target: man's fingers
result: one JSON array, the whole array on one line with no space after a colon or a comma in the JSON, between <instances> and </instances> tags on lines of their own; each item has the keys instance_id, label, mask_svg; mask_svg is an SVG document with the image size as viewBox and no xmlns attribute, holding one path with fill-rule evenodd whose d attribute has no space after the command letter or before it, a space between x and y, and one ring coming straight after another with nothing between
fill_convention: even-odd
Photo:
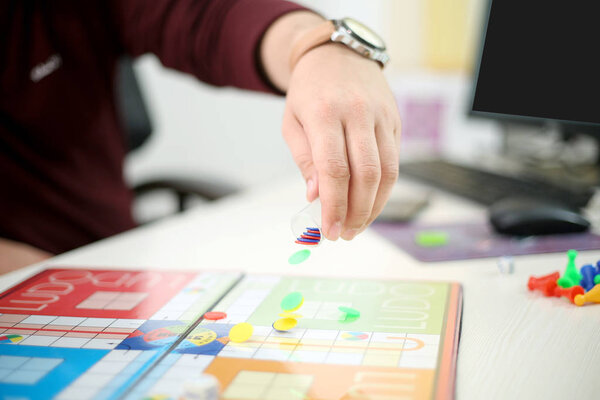
<instances>
[{"instance_id":1,"label":"man's fingers","mask_svg":"<svg viewBox=\"0 0 600 400\"><path fill-rule=\"evenodd\" d=\"M351 116L346 125L345 133L351 177L349 186L348 209L341 238L349 240L356 236L372 215L372 210L380 183L381 175L381 164L374 129L374 121L365 114Z\"/></svg>"},{"instance_id":2,"label":"man's fingers","mask_svg":"<svg viewBox=\"0 0 600 400\"><path fill-rule=\"evenodd\" d=\"M293 114L286 108L283 118L282 129L284 139L290 149L293 158L300 170L305 180L307 186L306 196L309 203L318 197L318 175L313 161L311 149L308 139L301 125Z\"/></svg>"},{"instance_id":3,"label":"man's fingers","mask_svg":"<svg viewBox=\"0 0 600 400\"><path fill-rule=\"evenodd\" d=\"M322 228L326 237L330 240L337 240L341 232L347 209L348 185L350 177L350 171L346 151L346 144L340 119L318 117L317 119L304 123L305 130L308 136L312 149L313 160L318 174L319 186L319 196L321 200L322 214Z\"/></svg>"},{"instance_id":4,"label":"man's fingers","mask_svg":"<svg viewBox=\"0 0 600 400\"><path fill-rule=\"evenodd\" d=\"M375 128L375 135L381 163L381 177L379 186L373 206L371 215L361 231L374 221L376 217L380 214L391 194L393 188L398 178L398 168L399 156L398 141L399 135L393 127L385 127L379 123Z\"/></svg>"}]
</instances>

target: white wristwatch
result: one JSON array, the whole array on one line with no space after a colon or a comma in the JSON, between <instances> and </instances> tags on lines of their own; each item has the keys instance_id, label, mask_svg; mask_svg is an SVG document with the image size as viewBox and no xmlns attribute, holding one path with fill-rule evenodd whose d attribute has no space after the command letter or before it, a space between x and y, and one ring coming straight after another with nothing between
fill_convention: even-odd
<instances>
[{"instance_id":1,"label":"white wristwatch","mask_svg":"<svg viewBox=\"0 0 600 400\"><path fill-rule=\"evenodd\" d=\"M389 57L385 51L386 49L384 41L372 30L363 24L356 20L351 18L343 18L343 19L327 21L312 30L299 39L295 44L291 52L290 59L290 65L292 69L303 55L310 50L316 47L329 42L335 42L342 43L363 56L378 62L383 68L389 60Z\"/></svg>"}]
</instances>

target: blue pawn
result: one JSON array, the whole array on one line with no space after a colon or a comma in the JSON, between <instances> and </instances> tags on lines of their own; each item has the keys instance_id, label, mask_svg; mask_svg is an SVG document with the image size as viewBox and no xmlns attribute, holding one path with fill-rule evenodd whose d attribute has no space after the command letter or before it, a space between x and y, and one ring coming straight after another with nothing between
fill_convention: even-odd
<instances>
[{"instance_id":1,"label":"blue pawn","mask_svg":"<svg viewBox=\"0 0 600 400\"><path fill-rule=\"evenodd\" d=\"M584 288L586 292L592 289L595 285L594 280L595 277L598 273L595 267L591 264L587 264L582 267L580 271L583 278L581 279L580 284Z\"/></svg>"}]
</instances>

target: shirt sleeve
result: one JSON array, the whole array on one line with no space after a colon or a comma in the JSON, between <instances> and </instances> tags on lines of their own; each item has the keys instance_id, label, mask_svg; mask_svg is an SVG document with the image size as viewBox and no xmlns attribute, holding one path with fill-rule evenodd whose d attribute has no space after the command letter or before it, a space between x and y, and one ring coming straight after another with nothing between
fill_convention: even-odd
<instances>
[{"instance_id":1,"label":"shirt sleeve","mask_svg":"<svg viewBox=\"0 0 600 400\"><path fill-rule=\"evenodd\" d=\"M218 86L234 86L246 89L276 93L264 75L259 65L258 48L263 35L269 26L278 18L284 14L292 11L305 10L302 6L282 0L114 0L111 4L113 19L121 45L125 52L133 56L137 56L147 53L155 53L165 66L192 74L204 82Z\"/></svg>"}]
</instances>

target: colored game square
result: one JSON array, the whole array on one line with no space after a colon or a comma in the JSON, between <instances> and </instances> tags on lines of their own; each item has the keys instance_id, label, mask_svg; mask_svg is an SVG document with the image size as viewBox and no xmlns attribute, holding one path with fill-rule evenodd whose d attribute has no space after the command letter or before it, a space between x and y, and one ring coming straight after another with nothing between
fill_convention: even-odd
<instances>
[{"instance_id":1,"label":"colored game square","mask_svg":"<svg viewBox=\"0 0 600 400\"><path fill-rule=\"evenodd\" d=\"M361 365L363 357L363 353L334 353L330 352L327 357L325 361L326 364L332 364L353 365Z\"/></svg>"},{"instance_id":2,"label":"colored game square","mask_svg":"<svg viewBox=\"0 0 600 400\"><path fill-rule=\"evenodd\" d=\"M431 369L435 369L437 362L436 358L428 357L408 356L406 354L401 357L398 367L403 368Z\"/></svg>"},{"instance_id":3,"label":"colored game square","mask_svg":"<svg viewBox=\"0 0 600 400\"><path fill-rule=\"evenodd\" d=\"M114 299L118 297L123 292L113 291L96 291L87 298L89 300L97 301L101 300L104 301L109 301Z\"/></svg>"},{"instance_id":4,"label":"colored game square","mask_svg":"<svg viewBox=\"0 0 600 400\"><path fill-rule=\"evenodd\" d=\"M269 360L284 361L288 360L292 352L290 351L275 349L261 348L257 350L253 358L264 360Z\"/></svg>"},{"instance_id":5,"label":"colored game square","mask_svg":"<svg viewBox=\"0 0 600 400\"><path fill-rule=\"evenodd\" d=\"M363 357L362 365L371 366L392 367L396 367L400 359L400 355L387 355L383 354L381 355L365 354L364 359Z\"/></svg>"},{"instance_id":6,"label":"colored game square","mask_svg":"<svg viewBox=\"0 0 600 400\"><path fill-rule=\"evenodd\" d=\"M296 399L301 399L305 398L306 393L305 391L301 391L295 388L290 388L270 387L261 399L266 400Z\"/></svg>"},{"instance_id":7,"label":"colored game square","mask_svg":"<svg viewBox=\"0 0 600 400\"><path fill-rule=\"evenodd\" d=\"M79 309L90 309L99 310L104 309L107 303L104 301L100 300L100 301L85 300L77 305L76 308Z\"/></svg>"},{"instance_id":8,"label":"colored game square","mask_svg":"<svg viewBox=\"0 0 600 400\"><path fill-rule=\"evenodd\" d=\"M439 346L437 345L425 345L425 346L417 350L411 351L405 351L405 355L406 354L412 353L409 355L424 356L428 356L434 358L436 358L439 352Z\"/></svg>"},{"instance_id":9,"label":"colored game square","mask_svg":"<svg viewBox=\"0 0 600 400\"><path fill-rule=\"evenodd\" d=\"M314 379L315 378L311 375L295 374L287 373L278 373L271 385L286 388L291 387L300 389L301 388L309 389Z\"/></svg>"},{"instance_id":10,"label":"colored game square","mask_svg":"<svg viewBox=\"0 0 600 400\"><path fill-rule=\"evenodd\" d=\"M113 374L111 375L119 374L128 364L125 362L114 362L101 360L101 361L97 363L88 370L89 373L100 374Z\"/></svg>"},{"instance_id":11,"label":"colored game square","mask_svg":"<svg viewBox=\"0 0 600 400\"><path fill-rule=\"evenodd\" d=\"M223 394L223 399L258 400L262 400L262 394L265 390L264 386L260 385L243 384L239 384L231 383L227 388Z\"/></svg>"},{"instance_id":12,"label":"colored game square","mask_svg":"<svg viewBox=\"0 0 600 400\"><path fill-rule=\"evenodd\" d=\"M9 384L34 385L47 374L48 371L38 370L15 370L10 374L3 378L2 382Z\"/></svg>"},{"instance_id":13,"label":"colored game square","mask_svg":"<svg viewBox=\"0 0 600 400\"><path fill-rule=\"evenodd\" d=\"M55 347L76 348L80 348L91 339L85 338L62 337L61 337L49 346L51 347Z\"/></svg>"},{"instance_id":14,"label":"colored game square","mask_svg":"<svg viewBox=\"0 0 600 400\"><path fill-rule=\"evenodd\" d=\"M328 355L327 351L321 351L299 350L295 350L292 354L290 358L291 361L300 362L319 363L323 363Z\"/></svg>"},{"instance_id":15,"label":"colored game square","mask_svg":"<svg viewBox=\"0 0 600 400\"><path fill-rule=\"evenodd\" d=\"M57 330L41 330L36 332L35 336L43 336L56 337L60 337L64 335L66 333L65 332Z\"/></svg>"},{"instance_id":16,"label":"colored game square","mask_svg":"<svg viewBox=\"0 0 600 400\"><path fill-rule=\"evenodd\" d=\"M15 324L20 322L24 320L25 318L29 317L29 315L15 314L1 314L0 317L0 323L11 323Z\"/></svg>"},{"instance_id":17,"label":"colored game square","mask_svg":"<svg viewBox=\"0 0 600 400\"><path fill-rule=\"evenodd\" d=\"M108 339L124 340L125 339L128 337L128 334L118 334L100 333L96 335L97 338Z\"/></svg>"},{"instance_id":18,"label":"colored game square","mask_svg":"<svg viewBox=\"0 0 600 400\"><path fill-rule=\"evenodd\" d=\"M219 357L240 358L253 358L256 351L256 349L247 349L243 350L239 349L229 349L225 348L220 351L218 355Z\"/></svg>"},{"instance_id":19,"label":"colored game square","mask_svg":"<svg viewBox=\"0 0 600 400\"><path fill-rule=\"evenodd\" d=\"M267 335L268 337L273 330L272 327L262 326L254 326L253 335L262 336L266 337Z\"/></svg>"},{"instance_id":20,"label":"colored game square","mask_svg":"<svg viewBox=\"0 0 600 400\"><path fill-rule=\"evenodd\" d=\"M83 345L82 348L93 349L111 350L115 348L120 342L120 340L110 339L93 338ZM134 350L129 350L132 351Z\"/></svg>"},{"instance_id":21,"label":"colored game square","mask_svg":"<svg viewBox=\"0 0 600 400\"><path fill-rule=\"evenodd\" d=\"M333 342L337 337L339 333L339 331L335 330L323 330L311 329L307 329L303 337L303 339L317 339L330 340Z\"/></svg>"},{"instance_id":22,"label":"colored game square","mask_svg":"<svg viewBox=\"0 0 600 400\"><path fill-rule=\"evenodd\" d=\"M108 384L115 374L86 373L80 376L73 384L77 386L88 387L92 388L95 387L99 388L104 386Z\"/></svg>"},{"instance_id":23,"label":"colored game square","mask_svg":"<svg viewBox=\"0 0 600 400\"><path fill-rule=\"evenodd\" d=\"M298 351L303 351L318 352L325 353L329 352L331 347L330 346L318 345L306 345L300 344L296 346L295 350Z\"/></svg>"},{"instance_id":24,"label":"colored game square","mask_svg":"<svg viewBox=\"0 0 600 400\"><path fill-rule=\"evenodd\" d=\"M109 318L87 318L77 326L82 327L100 327L105 328L112 324L112 323L116 321L115 319Z\"/></svg>"},{"instance_id":25,"label":"colored game square","mask_svg":"<svg viewBox=\"0 0 600 400\"><path fill-rule=\"evenodd\" d=\"M135 329L133 328L114 328L109 326L109 327L106 328L102 330L102 332L111 333L118 333L129 334L135 331Z\"/></svg>"},{"instance_id":26,"label":"colored game square","mask_svg":"<svg viewBox=\"0 0 600 400\"><path fill-rule=\"evenodd\" d=\"M2 382L4 377L5 377L11 373L13 372L13 370L8 368L4 368L0 367L0 382Z\"/></svg>"},{"instance_id":27,"label":"colored game square","mask_svg":"<svg viewBox=\"0 0 600 400\"><path fill-rule=\"evenodd\" d=\"M68 332L63 336L66 337L86 338L88 338L89 339L94 337L98 334L94 333L78 332Z\"/></svg>"},{"instance_id":28,"label":"colored game square","mask_svg":"<svg viewBox=\"0 0 600 400\"><path fill-rule=\"evenodd\" d=\"M440 340L440 335L426 334L407 334L407 337L417 339L421 341L425 344L428 345L426 344L438 345Z\"/></svg>"},{"instance_id":29,"label":"colored game square","mask_svg":"<svg viewBox=\"0 0 600 400\"><path fill-rule=\"evenodd\" d=\"M0 366L4 367L8 367L14 370L18 368L24 364L25 362L29 361L30 357L14 356L4 355L0 355Z\"/></svg>"},{"instance_id":30,"label":"colored game square","mask_svg":"<svg viewBox=\"0 0 600 400\"><path fill-rule=\"evenodd\" d=\"M36 332L35 330L19 329L14 329L10 328L12 329L7 329L5 332L5 334L14 334L23 336L24 335L30 335Z\"/></svg>"},{"instance_id":31,"label":"colored game square","mask_svg":"<svg viewBox=\"0 0 600 400\"><path fill-rule=\"evenodd\" d=\"M177 381L190 380L195 380L198 376L199 372L193 368L182 367L178 366L173 366L163 375L162 379L169 379Z\"/></svg>"},{"instance_id":32,"label":"colored game square","mask_svg":"<svg viewBox=\"0 0 600 400\"><path fill-rule=\"evenodd\" d=\"M35 330L43 328L44 324L33 324L25 323L21 322L13 326L13 328L28 329L33 329Z\"/></svg>"},{"instance_id":33,"label":"colored game square","mask_svg":"<svg viewBox=\"0 0 600 400\"><path fill-rule=\"evenodd\" d=\"M288 346L293 345L293 346L297 345L300 341L300 339L292 337L283 337L271 336L268 338L268 342L274 344L279 344Z\"/></svg>"},{"instance_id":34,"label":"colored game square","mask_svg":"<svg viewBox=\"0 0 600 400\"><path fill-rule=\"evenodd\" d=\"M201 355L191 354L182 354L180 358L176 361L176 365L180 366L184 366L190 368L194 368L197 370L202 370L206 368L213 360L214 356Z\"/></svg>"},{"instance_id":35,"label":"colored game square","mask_svg":"<svg viewBox=\"0 0 600 400\"><path fill-rule=\"evenodd\" d=\"M79 400L92 399L98 392L101 388L95 388L76 386L69 386L59 394L56 398L56 400Z\"/></svg>"},{"instance_id":36,"label":"colored game square","mask_svg":"<svg viewBox=\"0 0 600 400\"><path fill-rule=\"evenodd\" d=\"M58 339L58 337L54 336L36 335L32 335L25 339L19 343L20 345L41 346L48 346Z\"/></svg>"},{"instance_id":37,"label":"colored game square","mask_svg":"<svg viewBox=\"0 0 600 400\"><path fill-rule=\"evenodd\" d=\"M111 324L110 324L109 328L117 328L132 329L136 329L143 324L147 320L139 319L118 319Z\"/></svg>"},{"instance_id":38,"label":"colored game square","mask_svg":"<svg viewBox=\"0 0 600 400\"><path fill-rule=\"evenodd\" d=\"M300 329L294 328L294 330L285 332L279 332L275 330L273 330L269 336L269 340L272 338L276 337L289 338L294 338L298 339L302 338L305 331L305 329Z\"/></svg>"},{"instance_id":39,"label":"colored game square","mask_svg":"<svg viewBox=\"0 0 600 400\"><path fill-rule=\"evenodd\" d=\"M51 325L70 326L70 327L78 325L86 319L83 317L59 317L48 324Z\"/></svg>"},{"instance_id":40,"label":"colored game square","mask_svg":"<svg viewBox=\"0 0 600 400\"><path fill-rule=\"evenodd\" d=\"M21 366L21 369L30 370L37 370L49 372L64 361L62 359L54 358L47 358L35 357L31 358Z\"/></svg>"}]
</instances>

